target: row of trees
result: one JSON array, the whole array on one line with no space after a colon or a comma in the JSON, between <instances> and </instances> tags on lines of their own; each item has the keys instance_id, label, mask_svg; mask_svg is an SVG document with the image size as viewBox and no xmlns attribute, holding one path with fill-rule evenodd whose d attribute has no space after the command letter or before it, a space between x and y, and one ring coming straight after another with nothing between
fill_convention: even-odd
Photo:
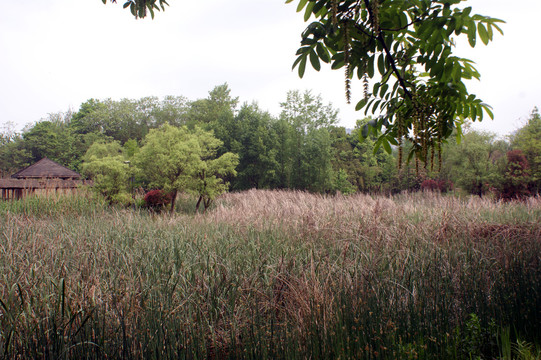
<instances>
[{"instance_id":1,"label":"row of trees","mask_svg":"<svg viewBox=\"0 0 541 360\"><path fill-rule=\"evenodd\" d=\"M533 111L527 124L506 140L498 139L494 134L478 132L465 126L463 142L457 142L453 136L443 147L441 158L429 155L424 163L402 159L395 146L390 155L381 148L373 152L378 139L375 135L362 139L363 128L371 119L361 119L353 130L337 126L338 111L311 92L290 91L283 103L280 116L274 117L254 104L239 105L238 98L232 97L228 85L224 84L214 88L205 99L190 101L184 97L144 98L137 100L90 100L81 105L79 111L55 114L24 129L21 134L3 130L0 151L0 172L5 176L45 156L97 179L101 167L111 166L116 169L117 179L107 179L125 190L131 179L147 188L160 187L171 191L188 190L199 194L201 203L207 202L230 183L232 190L255 188L288 188L322 192L384 191L395 192L407 189L419 189L426 179L455 184L469 193L483 195L489 192L516 194L539 193L541 177L541 120L537 109ZM187 165L176 180L166 173L174 165L158 163L160 146L170 150L169 156ZM182 145L184 150L161 144L169 135ZM123 193L119 188L109 194L102 190L110 199ZM187 159L191 156L197 159L190 163Z\"/></svg>"}]
</instances>

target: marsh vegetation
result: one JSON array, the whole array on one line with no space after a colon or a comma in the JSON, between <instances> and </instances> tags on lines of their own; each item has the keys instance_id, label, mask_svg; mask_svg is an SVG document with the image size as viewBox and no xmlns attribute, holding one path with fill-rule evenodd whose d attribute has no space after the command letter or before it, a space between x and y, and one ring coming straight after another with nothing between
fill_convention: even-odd
<instances>
[{"instance_id":1,"label":"marsh vegetation","mask_svg":"<svg viewBox=\"0 0 541 360\"><path fill-rule=\"evenodd\" d=\"M0 358L215 358L410 359L518 358L519 350L534 357L540 355L541 323L541 199L535 196L523 202L497 202L476 197L460 198L429 193L404 194L392 197L362 195L326 196L294 191L254 190L224 195L206 214L162 214L111 208L91 196L53 199L30 198L0 204ZM194 199L180 198L178 208Z\"/></svg>"}]
</instances>

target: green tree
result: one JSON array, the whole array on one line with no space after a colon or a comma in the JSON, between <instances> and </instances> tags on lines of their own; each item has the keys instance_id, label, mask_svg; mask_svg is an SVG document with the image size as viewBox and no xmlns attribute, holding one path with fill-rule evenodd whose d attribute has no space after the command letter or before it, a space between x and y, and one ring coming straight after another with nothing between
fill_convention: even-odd
<instances>
[{"instance_id":1,"label":"green tree","mask_svg":"<svg viewBox=\"0 0 541 360\"><path fill-rule=\"evenodd\" d=\"M469 193L482 196L492 189L496 189L500 186L505 169L505 156L507 149L507 143L497 140L495 134L487 132L479 132L468 128L464 135L463 140L459 143L450 143L444 151L449 153L445 158L443 170L444 178L450 178L456 184Z\"/></svg>"},{"instance_id":2,"label":"green tree","mask_svg":"<svg viewBox=\"0 0 541 360\"><path fill-rule=\"evenodd\" d=\"M152 112L159 102L157 98L149 97L138 100L123 99L119 101L115 101L111 99L101 100L97 100L91 99L81 105L80 109L74 116L71 127L75 133L81 135L94 134L94 137L108 138L116 140L123 144L130 139L142 140L147 133L149 129L153 124Z\"/></svg>"},{"instance_id":3,"label":"green tree","mask_svg":"<svg viewBox=\"0 0 541 360\"><path fill-rule=\"evenodd\" d=\"M500 196L504 199L510 200L511 199L520 199L529 196L530 192L528 191L529 171L529 164L522 150L513 150L507 152L507 170L504 177Z\"/></svg>"},{"instance_id":4,"label":"green tree","mask_svg":"<svg viewBox=\"0 0 541 360\"><path fill-rule=\"evenodd\" d=\"M277 171L278 163L276 160L276 155L278 143L276 135L272 125L274 120L268 112L264 112L260 110L257 104L244 104L236 116L229 121L231 122L222 123L223 127L220 136L216 135L224 141L225 150L239 154L239 164L237 168L238 173L232 184L232 188L236 190L241 190L253 188L266 188L275 187L277 182Z\"/></svg>"},{"instance_id":5,"label":"green tree","mask_svg":"<svg viewBox=\"0 0 541 360\"><path fill-rule=\"evenodd\" d=\"M199 99L190 103L190 107L187 113L187 125L191 128L198 126L202 127L208 130L212 129L219 130L220 123L227 121L234 117L238 103L238 97L231 97L231 91L227 83L215 87L210 91L208 97L204 99Z\"/></svg>"},{"instance_id":6,"label":"green tree","mask_svg":"<svg viewBox=\"0 0 541 360\"><path fill-rule=\"evenodd\" d=\"M199 198L195 208L197 212L202 202L205 212L215 198L228 190L229 184L224 180L226 176L236 175L235 169L239 162L238 155L229 152L225 153L218 157L217 152L218 148L223 145L222 141L214 137L212 133L204 131L199 128L195 128L195 135L199 144L200 154L200 160L191 174L191 180L187 186L188 191L195 193Z\"/></svg>"},{"instance_id":7,"label":"green tree","mask_svg":"<svg viewBox=\"0 0 541 360\"><path fill-rule=\"evenodd\" d=\"M428 151L431 147L440 147L442 140L450 136L455 128L460 129L463 119L482 120L484 112L492 117L490 108L474 95L468 93L463 80L479 79L480 75L469 60L454 56L452 52L455 42L454 37L465 35L471 46L475 46L478 34L484 45L492 40L494 30L502 32L498 25L502 20L471 14L471 7L461 8L457 6L462 0L383 1L379 0L298 0L297 12L304 10L304 20L315 19L302 34L301 46L297 52L298 56L293 66L298 67L299 75L303 77L308 61L316 71L321 68L320 62L331 63L332 69L345 68L346 96L349 102L351 78L355 75L364 82L364 98L357 103L356 109L383 115L365 125L362 135L366 137L370 129L379 136L375 143L376 147L383 146L388 153L392 152L391 145L400 146L404 138L412 142L411 151L420 159L426 162ZM369 90L369 78L374 84Z\"/></svg>"},{"instance_id":8,"label":"green tree","mask_svg":"<svg viewBox=\"0 0 541 360\"><path fill-rule=\"evenodd\" d=\"M100 101L95 99L90 99L80 105L79 111L74 114L69 125L74 133L82 135L90 133L102 133L103 131L105 120L101 117L95 115L105 113L106 109L106 105Z\"/></svg>"},{"instance_id":9,"label":"green tree","mask_svg":"<svg viewBox=\"0 0 541 360\"><path fill-rule=\"evenodd\" d=\"M175 203L178 192L186 189L190 181L190 177L201 161L201 150L197 137L190 133L186 127L177 128L167 123L156 129L151 129L143 141L143 145L135 157L135 163L141 170L148 183L151 188L159 188L172 194L170 213L174 213Z\"/></svg>"},{"instance_id":10,"label":"green tree","mask_svg":"<svg viewBox=\"0 0 541 360\"><path fill-rule=\"evenodd\" d=\"M527 123L514 134L511 137L511 147L514 149L520 149L525 155L529 165L530 170L530 184L529 188L532 193L541 193L541 117L537 108L534 108Z\"/></svg>"},{"instance_id":11,"label":"green tree","mask_svg":"<svg viewBox=\"0 0 541 360\"><path fill-rule=\"evenodd\" d=\"M127 141L126 141L123 146L123 150L126 157L126 158L131 159L139 150L138 144L136 140L132 139L131 139Z\"/></svg>"},{"instance_id":12,"label":"green tree","mask_svg":"<svg viewBox=\"0 0 541 360\"><path fill-rule=\"evenodd\" d=\"M289 186L299 189L308 189L321 192L328 190L331 183L332 173L331 156L332 158L331 142L328 128L337 122L338 111L333 108L331 104L324 105L320 95L315 96L309 91L302 93L296 90L288 92L286 101L281 103L282 110L280 118L290 126L290 130L282 129L281 133L283 137L282 152L279 156L284 170L288 170L289 174L284 174L288 180Z\"/></svg>"},{"instance_id":13,"label":"green tree","mask_svg":"<svg viewBox=\"0 0 541 360\"><path fill-rule=\"evenodd\" d=\"M150 116L151 121L149 125L152 128L156 128L166 123L168 123L174 126L179 126L186 125L190 108L190 103L187 98L180 96L165 96L162 100L156 103L152 108Z\"/></svg>"},{"instance_id":14,"label":"green tree","mask_svg":"<svg viewBox=\"0 0 541 360\"><path fill-rule=\"evenodd\" d=\"M299 150L301 160L301 169L297 174L302 174L302 178L297 179L297 184L300 188L307 189L313 192L318 192L323 193L332 190L333 185L332 154L331 140L328 128L315 128L310 130L305 134L303 146Z\"/></svg>"},{"instance_id":15,"label":"green tree","mask_svg":"<svg viewBox=\"0 0 541 360\"><path fill-rule=\"evenodd\" d=\"M83 158L82 169L83 174L91 178L94 182L93 189L104 196L109 203L120 203L126 205L130 203L131 199L127 190L130 174L131 176L129 163L123 154L121 145L117 141L109 142L97 141L89 148Z\"/></svg>"},{"instance_id":16,"label":"green tree","mask_svg":"<svg viewBox=\"0 0 541 360\"><path fill-rule=\"evenodd\" d=\"M281 118L271 124L272 129L276 135L277 142L276 151L276 156L275 158L277 163L276 176L276 188L292 188L292 181L291 176L293 172L293 160L294 158L293 153L298 150L295 146L295 129L290 125L286 119Z\"/></svg>"},{"instance_id":17,"label":"green tree","mask_svg":"<svg viewBox=\"0 0 541 360\"><path fill-rule=\"evenodd\" d=\"M31 161L34 162L46 157L72 169L77 169L78 165L78 159L81 155L76 146L75 138L69 126L72 114L69 112L64 113L60 112L51 114L46 118L25 129L22 135L24 142L24 146L31 155Z\"/></svg>"},{"instance_id":18,"label":"green tree","mask_svg":"<svg viewBox=\"0 0 541 360\"><path fill-rule=\"evenodd\" d=\"M234 169L238 161L236 155L226 153L217 158L217 150L223 143L214 137L211 132L206 132L196 126L192 132L186 127L175 127L166 123L157 129L152 129L144 140L143 145L134 158L136 165L140 168L150 187L159 188L172 194L170 212L174 213L176 197L179 191L195 192L200 197L199 204L203 202L206 208L213 199L227 189L227 184L224 180L225 176L235 173Z\"/></svg>"},{"instance_id":19,"label":"green tree","mask_svg":"<svg viewBox=\"0 0 541 360\"><path fill-rule=\"evenodd\" d=\"M311 91L306 91L302 93L298 90L287 91L286 102L279 103L282 109L281 117L287 119L289 123L295 127L298 131L305 132L310 129L324 127L328 127L338 122L338 110L334 109L331 103L325 105L320 95L314 96Z\"/></svg>"},{"instance_id":20,"label":"green tree","mask_svg":"<svg viewBox=\"0 0 541 360\"><path fill-rule=\"evenodd\" d=\"M339 169L336 173L335 171L335 176L333 180L333 190L338 191L343 194L346 195L350 194L355 193L356 190L354 186L349 182L347 172L343 169Z\"/></svg>"},{"instance_id":21,"label":"green tree","mask_svg":"<svg viewBox=\"0 0 541 360\"><path fill-rule=\"evenodd\" d=\"M24 141L21 135L13 129L13 124L5 123L0 136L0 178L8 177L19 170L31 164L31 155L24 145Z\"/></svg>"}]
</instances>

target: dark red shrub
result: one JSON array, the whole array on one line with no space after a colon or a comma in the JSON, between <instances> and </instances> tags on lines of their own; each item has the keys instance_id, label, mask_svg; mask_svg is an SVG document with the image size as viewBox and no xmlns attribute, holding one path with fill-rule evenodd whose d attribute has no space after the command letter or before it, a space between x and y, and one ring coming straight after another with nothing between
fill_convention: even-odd
<instances>
[{"instance_id":1,"label":"dark red shrub","mask_svg":"<svg viewBox=\"0 0 541 360\"><path fill-rule=\"evenodd\" d=\"M171 194L170 194L158 189L159 190L152 190L147 193L144 198L145 203L148 208L159 211L165 207L170 204L171 200Z\"/></svg>"},{"instance_id":2,"label":"dark red shrub","mask_svg":"<svg viewBox=\"0 0 541 360\"><path fill-rule=\"evenodd\" d=\"M449 180L441 180L429 179L425 179L421 184L421 188L422 190L431 191L439 191L443 193L445 193L451 190L453 190L453 183Z\"/></svg>"},{"instance_id":3,"label":"dark red shrub","mask_svg":"<svg viewBox=\"0 0 541 360\"><path fill-rule=\"evenodd\" d=\"M440 191L440 192L445 193L454 189L454 185L452 181L448 180L438 180L438 187Z\"/></svg>"},{"instance_id":4,"label":"dark red shrub","mask_svg":"<svg viewBox=\"0 0 541 360\"><path fill-rule=\"evenodd\" d=\"M421 189L425 191L434 191L439 190L438 183L436 180L430 179L425 179L421 184Z\"/></svg>"}]
</instances>

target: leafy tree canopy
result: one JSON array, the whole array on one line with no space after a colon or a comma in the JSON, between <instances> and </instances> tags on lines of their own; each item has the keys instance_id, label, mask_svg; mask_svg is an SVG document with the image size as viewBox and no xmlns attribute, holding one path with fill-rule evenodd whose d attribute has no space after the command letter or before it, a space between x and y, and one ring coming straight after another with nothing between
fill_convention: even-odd
<instances>
[{"instance_id":1,"label":"leafy tree canopy","mask_svg":"<svg viewBox=\"0 0 541 360\"><path fill-rule=\"evenodd\" d=\"M86 176L90 177L94 182L94 190L103 195L111 203L121 203L128 204L131 200L126 188L130 172L129 163L122 154L122 146L116 141L109 142L97 141L90 146L83 158L84 161L81 167L82 173Z\"/></svg>"},{"instance_id":2,"label":"leafy tree canopy","mask_svg":"<svg viewBox=\"0 0 541 360\"><path fill-rule=\"evenodd\" d=\"M334 109L331 104L324 105L321 95L314 96L310 90L303 93L297 90L288 91L286 101L280 104L282 110L281 117L285 119L296 128L305 130L326 127L337 123L338 119L338 110Z\"/></svg>"},{"instance_id":3,"label":"leafy tree canopy","mask_svg":"<svg viewBox=\"0 0 541 360\"><path fill-rule=\"evenodd\" d=\"M142 147L135 157L135 163L141 169L151 188L159 188L172 194L171 212L174 212L174 205L177 193L185 188L190 179L190 175L201 160L200 155L201 150L197 138L190 133L186 127L177 128L166 123L157 129L151 129L144 139L144 143Z\"/></svg>"},{"instance_id":4,"label":"leafy tree canopy","mask_svg":"<svg viewBox=\"0 0 541 360\"><path fill-rule=\"evenodd\" d=\"M482 120L485 112L492 118L491 107L467 91L464 80L481 78L472 61L454 56L455 37L462 35L467 36L470 46L475 47L478 36L485 45L493 39L494 31L502 32L498 25L502 20L472 14L472 7L459 8L460 0L422 0L410 1L388 0L298 0L297 11L304 11L304 20L315 19L302 34L301 46L298 50L294 67L298 67L299 76L303 77L308 60L315 70L321 69L321 62L330 63L333 69L345 68L346 96L350 100L350 82L355 75L364 82L364 98L355 105L357 110L365 109L365 113L382 114L364 127L362 134L365 138L369 131L380 136L375 144L376 148L383 146L387 152L391 152L391 145L401 145L402 138L409 139L413 144L410 155L426 161L428 149L432 147L440 148L442 140L450 136L455 128L459 129L464 119ZM369 78L374 83L369 88Z\"/></svg>"},{"instance_id":5,"label":"leafy tree canopy","mask_svg":"<svg viewBox=\"0 0 541 360\"><path fill-rule=\"evenodd\" d=\"M197 193L207 208L214 197L226 190L229 186L222 178L227 175L236 175L235 168L238 163L238 156L228 152L217 158L217 149L222 145L221 141L215 138L211 132L206 132L197 127L191 131L186 126L180 127L175 127L166 123L157 129L151 129L145 138L143 146L134 157L135 164L140 168L150 187L160 188L172 194L171 203L171 214L174 210L175 200L178 192L186 190Z\"/></svg>"},{"instance_id":6,"label":"leafy tree canopy","mask_svg":"<svg viewBox=\"0 0 541 360\"><path fill-rule=\"evenodd\" d=\"M200 160L194 167L188 185L187 190L199 196L196 208L197 212L201 203L203 203L205 211L215 198L228 190L229 184L223 179L229 175L236 176L236 171L235 169L239 162L239 155L228 152L218 157L217 152L218 148L222 146L223 142L213 136L212 132L207 132L197 127L193 133L199 145L200 153L199 152Z\"/></svg>"}]
</instances>

